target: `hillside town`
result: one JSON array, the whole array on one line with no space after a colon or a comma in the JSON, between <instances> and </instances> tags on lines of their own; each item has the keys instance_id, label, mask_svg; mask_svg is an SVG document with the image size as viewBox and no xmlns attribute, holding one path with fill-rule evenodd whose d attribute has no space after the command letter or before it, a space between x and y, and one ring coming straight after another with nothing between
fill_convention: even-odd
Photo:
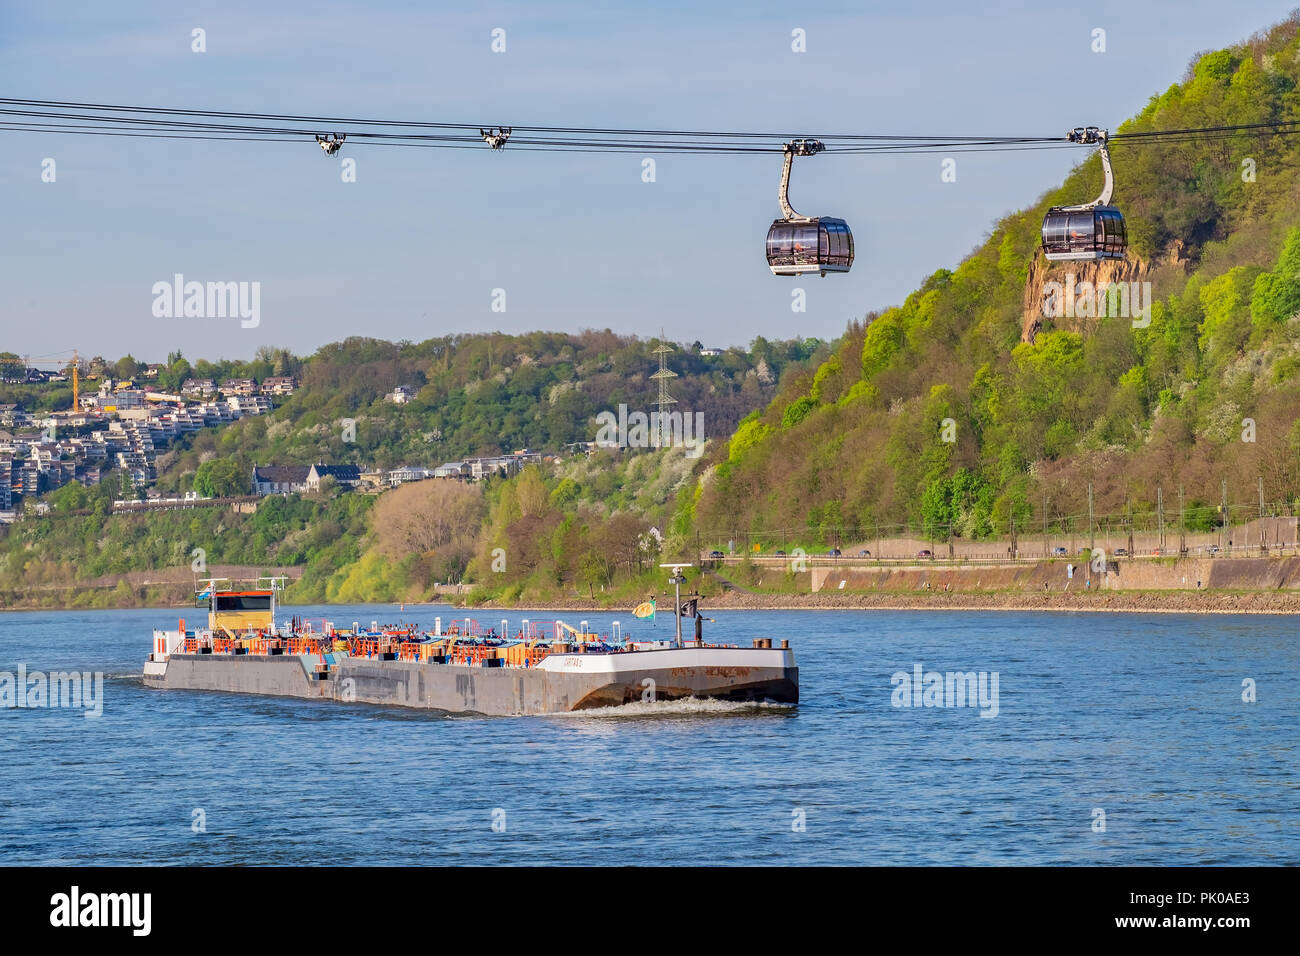
<instances>
[{"instance_id":1,"label":"hillside town","mask_svg":"<svg viewBox=\"0 0 1300 956\"><path fill-rule=\"evenodd\" d=\"M210 380L187 380L179 395L148 388L149 366L139 380L100 377L97 389L80 395L76 408L35 417L19 403L0 404L0 521L13 520L24 502L75 480L86 486L98 485L108 467L120 467L130 490L143 497L157 478L156 455L179 437L206 427L219 427L249 415L262 415L272 410L274 403L293 393L297 383L291 378L269 378L260 384L249 380L232 380L218 385ZM64 381L65 375L30 370L25 380L29 383Z\"/></svg>"},{"instance_id":2,"label":"hillside town","mask_svg":"<svg viewBox=\"0 0 1300 956\"><path fill-rule=\"evenodd\" d=\"M123 498L114 505L119 510L196 506L204 500L192 492L183 498L164 498L155 488L158 455L179 438L207 427L222 427L250 415L266 415L293 395L299 384L293 376L269 376L258 382L250 378L234 378L219 382L209 378L186 378L177 393L150 387L161 366L148 365L133 379L98 376L93 389L79 393L74 409L33 414L20 402L0 404L0 523L11 523L27 513L38 517L50 510L36 499L73 481L88 487L99 485L111 468L121 469ZM436 478L478 481L493 476L510 476L525 464L543 460L540 454L524 448L508 455L448 461L434 468L405 465L389 469L367 469L356 465L319 462L311 465L270 463L254 467L248 484L252 496L317 493L327 478L340 490L379 491L413 481ZM8 367L4 376L8 383L39 385L67 382L67 372ZM395 402L406 402L412 390L401 386L388 398Z\"/></svg>"}]
</instances>

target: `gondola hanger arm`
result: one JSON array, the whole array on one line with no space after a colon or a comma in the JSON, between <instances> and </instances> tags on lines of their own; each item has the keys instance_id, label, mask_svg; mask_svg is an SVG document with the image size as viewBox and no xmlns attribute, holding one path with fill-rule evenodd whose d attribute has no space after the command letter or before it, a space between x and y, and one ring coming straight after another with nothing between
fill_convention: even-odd
<instances>
[{"instance_id":1,"label":"gondola hanger arm","mask_svg":"<svg viewBox=\"0 0 1300 956\"><path fill-rule=\"evenodd\" d=\"M811 221L811 217L802 216L795 211L789 203L788 191L794 155L810 156L824 150L824 145L818 140L799 139L785 144L783 148L784 154L784 162L779 191L779 201L783 215L787 221Z\"/></svg>"},{"instance_id":2,"label":"gondola hanger arm","mask_svg":"<svg viewBox=\"0 0 1300 956\"><path fill-rule=\"evenodd\" d=\"M1097 144L1104 174L1104 183L1100 195L1093 202L1072 206L1061 207L1062 211L1088 211L1100 206L1108 206L1111 202L1114 185L1114 176L1108 149L1108 131L1092 127L1076 128L1067 134L1066 139L1071 142L1088 144L1093 143Z\"/></svg>"}]
</instances>

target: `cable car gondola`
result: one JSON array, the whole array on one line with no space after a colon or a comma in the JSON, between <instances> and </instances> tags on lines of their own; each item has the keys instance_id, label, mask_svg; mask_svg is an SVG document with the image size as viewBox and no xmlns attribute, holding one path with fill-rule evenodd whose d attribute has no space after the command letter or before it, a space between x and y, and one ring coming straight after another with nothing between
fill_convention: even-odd
<instances>
[{"instance_id":1,"label":"cable car gondola","mask_svg":"<svg viewBox=\"0 0 1300 956\"><path fill-rule=\"evenodd\" d=\"M1046 258L1050 261L1124 259L1126 246L1126 231L1124 219L1119 209L1110 203L1113 190L1113 173L1107 146L1108 132L1094 127L1073 129L1067 136L1068 141L1080 143L1094 143L1098 145L1105 177L1103 189L1098 198L1086 205L1051 207L1044 218L1042 228L1042 245Z\"/></svg>"},{"instance_id":2,"label":"cable car gondola","mask_svg":"<svg viewBox=\"0 0 1300 956\"><path fill-rule=\"evenodd\" d=\"M797 140L785 145L783 171L778 198L785 217L772 222L766 241L766 256L772 275L785 276L818 273L823 277L829 272L849 272L853 261L854 253L852 233L844 220L828 217L804 217L795 212L788 202L788 188L794 155L811 156L825 148L818 140Z\"/></svg>"}]
</instances>

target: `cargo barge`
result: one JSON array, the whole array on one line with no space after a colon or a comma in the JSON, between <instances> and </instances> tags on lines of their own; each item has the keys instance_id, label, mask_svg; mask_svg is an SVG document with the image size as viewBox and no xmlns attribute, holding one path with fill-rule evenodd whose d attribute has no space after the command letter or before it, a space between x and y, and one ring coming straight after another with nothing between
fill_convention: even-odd
<instances>
[{"instance_id":1,"label":"cargo barge","mask_svg":"<svg viewBox=\"0 0 1300 956\"><path fill-rule=\"evenodd\" d=\"M143 682L150 688L217 691L387 705L483 715L539 715L646 702L692 698L793 704L798 702L798 672L788 640L773 648L771 638L754 638L749 647L681 639L679 597L676 636L670 640L637 641L618 632L602 635L556 621L552 628L525 621L512 637L467 619L421 632L408 625L339 627L324 621L319 629L297 618L276 624L278 580L261 579L250 587L212 580L197 594L208 610L207 628L187 629L182 618L176 630L154 630L153 650L144 666Z\"/></svg>"}]
</instances>

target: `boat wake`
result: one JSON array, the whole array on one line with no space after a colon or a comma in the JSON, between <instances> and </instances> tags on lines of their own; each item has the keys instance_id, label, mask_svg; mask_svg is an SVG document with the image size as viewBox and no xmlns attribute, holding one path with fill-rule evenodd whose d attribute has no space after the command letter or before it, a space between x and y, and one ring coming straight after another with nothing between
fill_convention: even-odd
<instances>
[{"instance_id":1,"label":"boat wake","mask_svg":"<svg viewBox=\"0 0 1300 956\"><path fill-rule=\"evenodd\" d=\"M725 716L766 714L777 715L792 712L797 705L765 701L761 702L729 701L706 698L681 698L683 699L648 702L641 701L620 705L571 711L555 715L563 717L612 719L627 718L696 716Z\"/></svg>"}]
</instances>

